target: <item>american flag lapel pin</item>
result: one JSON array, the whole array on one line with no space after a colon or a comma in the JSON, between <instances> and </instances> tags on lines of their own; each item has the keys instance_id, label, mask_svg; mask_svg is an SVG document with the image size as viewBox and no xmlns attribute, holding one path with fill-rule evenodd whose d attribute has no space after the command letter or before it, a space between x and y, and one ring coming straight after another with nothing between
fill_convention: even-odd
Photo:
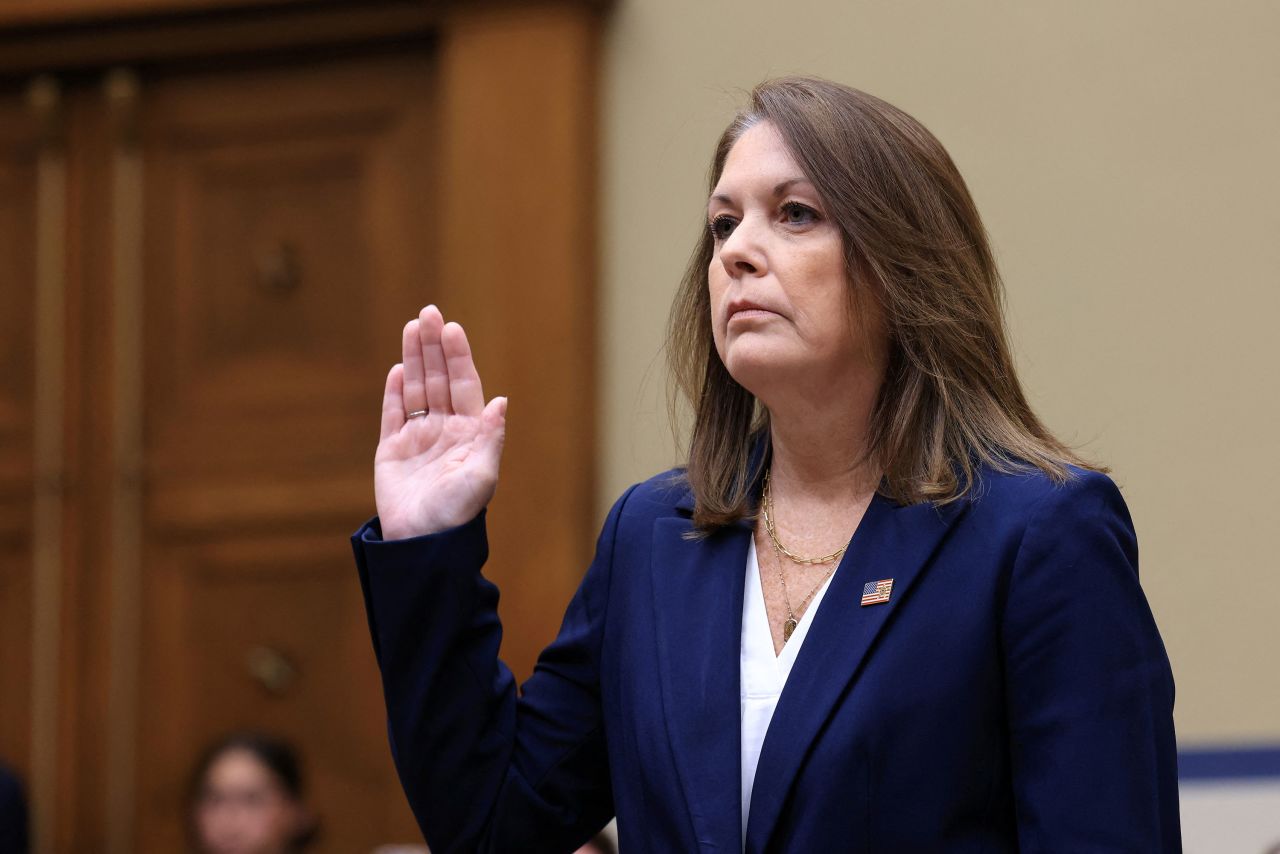
<instances>
[{"instance_id":1,"label":"american flag lapel pin","mask_svg":"<svg viewBox=\"0 0 1280 854\"><path fill-rule=\"evenodd\" d=\"M893 584L893 578L881 580L869 582L864 586L861 601L861 607L889 602Z\"/></svg>"}]
</instances>

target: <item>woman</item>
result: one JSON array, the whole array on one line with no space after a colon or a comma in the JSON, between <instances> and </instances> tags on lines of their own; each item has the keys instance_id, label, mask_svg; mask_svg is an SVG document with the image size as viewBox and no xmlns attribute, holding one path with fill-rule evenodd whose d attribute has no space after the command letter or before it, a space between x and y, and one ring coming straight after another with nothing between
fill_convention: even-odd
<instances>
[{"instance_id":1,"label":"woman","mask_svg":"<svg viewBox=\"0 0 1280 854\"><path fill-rule=\"evenodd\" d=\"M256 733L236 733L223 738L208 748L196 766L191 783L191 828L196 850L205 854L299 854L308 848L316 833L316 825L304 802L304 788L297 756L288 744L269 736Z\"/></svg>"},{"instance_id":2,"label":"woman","mask_svg":"<svg viewBox=\"0 0 1280 854\"><path fill-rule=\"evenodd\" d=\"M616 813L623 851L1178 851L1172 673L1138 580L1134 531L1114 484L1056 440L1031 412L1014 373L1001 315L998 277L976 209L950 158L924 127L882 100L823 80L790 77L761 85L721 139L713 160L707 225L672 312L673 372L695 411L687 468L633 486L608 514L593 563L569 607L561 631L518 696L510 674L498 661L497 591L478 574L485 559L484 508L496 488L507 401L485 401L463 330L430 306L404 328L404 361L389 372L375 469L378 516L353 539L388 708L392 746L403 783L433 851L570 851Z\"/></svg>"}]
</instances>

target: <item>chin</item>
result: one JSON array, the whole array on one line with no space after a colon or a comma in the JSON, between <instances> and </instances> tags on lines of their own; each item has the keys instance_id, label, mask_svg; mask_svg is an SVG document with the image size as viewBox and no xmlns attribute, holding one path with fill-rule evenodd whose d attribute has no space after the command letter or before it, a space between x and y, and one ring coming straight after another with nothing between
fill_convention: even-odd
<instances>
[{"instance_id":1,"label":"chin","mask_svg":"<svg viewBox=\"0 0 1280 854\"><path fill-rule=\"evenodd\" d=\"M721 358L730 376L739 384L759 398L763 390L783 379L797 368L791 360L784 358L780 354L767 352L762 348L736 348L731 348L727 358L722 354Z\"/></svg>"}]
</instances>

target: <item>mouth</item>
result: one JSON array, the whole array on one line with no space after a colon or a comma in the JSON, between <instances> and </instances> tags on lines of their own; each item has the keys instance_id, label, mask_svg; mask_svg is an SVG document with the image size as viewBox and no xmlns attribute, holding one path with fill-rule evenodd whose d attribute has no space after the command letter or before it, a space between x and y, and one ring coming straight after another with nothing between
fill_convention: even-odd
<instances>
[{"instance_id":1,"label":"mouth","mask_svg":"<svg viewBox=\"0 0 1280 854\"><path fill-rule=\"evenodd\" d=\"M746 302L735 302L730 304L727 319L728 324L738 320L765 319L779 316L777 312L754 303Z\"/></svg>"}]
</instances>

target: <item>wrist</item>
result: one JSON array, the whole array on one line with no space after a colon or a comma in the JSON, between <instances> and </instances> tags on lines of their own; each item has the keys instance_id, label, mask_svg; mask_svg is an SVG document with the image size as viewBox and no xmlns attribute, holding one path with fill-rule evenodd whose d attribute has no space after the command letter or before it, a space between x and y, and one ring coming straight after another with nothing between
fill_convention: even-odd
<instances>
[{"instance_id":1,"label":"wrist","mask_svg":"<svg viewBox=\"0 0 1280 854\"><path fill-rule=\"evenodd\" d=\"M386 516L379 514L381 534L383 541L405 540L435 535L461 526L479 514L471 514L464 518L446 518L419 520L405 519L394 515Z\"/></svg>"}]
</instances>

